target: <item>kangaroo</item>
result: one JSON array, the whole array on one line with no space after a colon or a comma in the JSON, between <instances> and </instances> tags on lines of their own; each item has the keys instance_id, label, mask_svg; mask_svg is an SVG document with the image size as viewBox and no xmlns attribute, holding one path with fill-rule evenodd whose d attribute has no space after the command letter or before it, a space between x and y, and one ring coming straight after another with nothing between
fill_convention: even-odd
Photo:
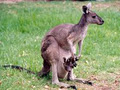
<instances>
[{"instance_id":1,"label":"kangaroo","mask_svg":"<svg viewBox=\"0 0 120 90\"><path fill-rule=\"evenodd\" d=\"M73 61L71 57L67 59L65 57L63 58L64 60L64 64L63 62L64 69L68 72L67 79L69 82L70 78L70 74L73 68L77 66L76 60L77 61L79 60L77 58L74 60Z\"/></svg>"},{"instance_id":2,"label":"kangaroo","mask_svg":"<svg viewBox=\"0 0 120 90\"><path fill-rule=\"evenodd\" d=\"M71 57L67 59L66 58L62 58L64 59L64 64L63 62L64 68L68 73L67 75L67 79L69 82L71 75L70 77L72 69L77 66L76 60L77 62L78 60L77 56L74 61L72 57ZM83 82L81 79L81 81L82 83L92 85L92 83L88 81ZM75 89L74 86L73 89ZM72 87L71 86L71 88L72 88Z\"/></svg>"},{"instance_id":3,"label":"kangaroo","mask_svg":"<svg viewBox=\"0 0 120 90\"><path fill-rule=\"evenodd\" d=\"M36 74L40 76L42 76L47 75L51 70L52 72L52 84L55 84L61 86L59 87L64 87L76 89L76 87L65 83L59 82L58 78L66 78L67 80L71 80L86 84L92 85L92 82L78 78L77 79L73 73L73 67L77 66L76 65L76 59L79 59L81 55L82 45L85 37L86 37L88 25L91 24L95 24L102 25L104 22L96 13L90 10L91 6L91 3L90 3L86 6L82 6L82 10L83 12L82 16L80 20L77 24L62 24L55 27L48 32L45 36L42 41L41 50L41 55L43 59L43 66L41 71L37 73L31 71L19 66L11 65L4 65L3 67L7 68L8 67L14 68L20 70L20 71L23 70L27 71L29 73ZM77 43L79 47L79 52L77 57L76 55L76 47Z\"/></svg>"},{"instance_id":4,"label":"kangaroo","mask_svg":"<svg viewBox=\"0 0 120 90\"><path fill-rule=\"evenodd\" d=\"M76 48L77 43L79 47L79 52L77 58L79 59L81 55L82 46L84 38L86 37L88 25L91 24L93 24L102 25L104 22L95 12L91 11L91 3L89 3L86 7L85 4L82 8L83 13L81 18L79 22L76 24L62 24L55 27L48 32L45 36L42 41L41 50L41 55L43 59L43 65L42 70L37 74L40 76L42 76L49 73L51 69L52 73L52 84L56 84L60 86L66 87L70 87L70 85L65 83L59 82L58 78L66 78L66 77L69 73L69 78L71 80L79 82L86 83L86 82L92 85L92 83L88 81L78 78L77 79L73 73L73 69L68 73L64 68L63 64L64 62L63 56L64 57L67 59L71 57L72 57L72 60L75 60Z\"/></svg>"}]
</instances>

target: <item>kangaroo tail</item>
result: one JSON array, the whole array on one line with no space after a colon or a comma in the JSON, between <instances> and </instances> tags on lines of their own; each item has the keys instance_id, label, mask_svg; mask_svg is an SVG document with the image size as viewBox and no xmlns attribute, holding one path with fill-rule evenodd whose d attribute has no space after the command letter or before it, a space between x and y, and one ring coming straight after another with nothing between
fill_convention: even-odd
<instances>
[{"instance_id":1,"label":"kangaroo tail","mask_svg":"<svg viewBox=\"0 0 120 90\"><path fill-rule=\"evenodd\" d=\"M26 71L28 73L32 74L36 74L36 73L24 68L20 66L14 65L3 65L4 68L9 68L16 69L20 71Z\"/></svg>"}]
</instances>

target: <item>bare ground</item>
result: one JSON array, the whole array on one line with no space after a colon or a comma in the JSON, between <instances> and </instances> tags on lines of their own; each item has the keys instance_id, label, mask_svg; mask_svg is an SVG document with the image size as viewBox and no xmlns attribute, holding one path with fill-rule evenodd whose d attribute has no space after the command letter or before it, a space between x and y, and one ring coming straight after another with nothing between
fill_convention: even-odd
<instances>
[{"instance_id":1,"label":"bare ground","mask_svg":"<svg viewBox=\"0 0 120 90\"><path fill-rule=\"evenodd\" d=\"M93 75L89 77L89 80L93 82L93 86L83 84L77 83L74 84L76 85L78 89L76 90L120 90L120 72L119 74L117 73L110 73L106 75L105 74L97 75L98 76ZM68 90L64 88L60 89L58 90ZM50 90L49 88L48 90ZM107 78L108 77L110 78Z\"/></svg>"},{"instance_id":2,"label":"bare ground","mask_svg":"<svg viewBox=\"0 0 120 90\"><path fill-rule=\"evenodd\" d=\"M90 81L92 81L94 83L93 86L83 85L84 84L77 86L81 88L81 89L90 90L116 90L120 89L120 73L118 74L110 73L106 75L103 74L98 76L99 75L95 76L93 74L90 78L89 76Z\"/></svg>"},{"instance_id":3,"label":"bare ground","mask_svg":"<svg viewBox=\"0 0 120 90\"><path fill-rule=\"evenodd\" d=\"M11 4L19 2L22 2L22 0L0 0L0 3Z\"/></svg>"}]
</instances>

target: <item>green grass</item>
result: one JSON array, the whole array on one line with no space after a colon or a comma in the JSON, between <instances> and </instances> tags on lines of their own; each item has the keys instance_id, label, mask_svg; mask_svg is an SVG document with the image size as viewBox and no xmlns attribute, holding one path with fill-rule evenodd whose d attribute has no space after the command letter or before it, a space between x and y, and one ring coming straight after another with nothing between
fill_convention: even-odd
<instances>
[{"instance_id":1,"label":"green grass","mask_svg":"<svg viewBox=\"0 0 120 90\"><path fill-rule=\"evenodd\" d=\"M43 61L41 57L40 51L41 41L45 34L47 32L53 27L60 24L65 23L74 23L74 24L78 22L80 18L82 13L81 10L81 6L89 2L33 2L21 2L23 3L11 4L0 4L0 65L9 64L19 65L29 69L36 72L40 71L42 67L42 63ZM120 17L120 9L119 4L120 2L93 2L93 10L104 19L105 23L103 26L93 25L89 26L87 36L84 41L82 52L82 57L78 63L78 65L75 69L74 71L77 77L85 78L87 79L93 75L94 75L98 76L102 78L103 77L101 73L102 73L106 76L110 73L116 74L114 73L120 74L119 69L120 71ZM40 89L38 90L44 89L44 85L48 85L52 88L59 88L54 85L51 84L51 75L47 77L38 79L35 75L31 75L26 73L27 72L20 72L16 70L9 69L5 69L1 67L0 68L0 90L19 90ZM111 79L111 77L107 77L108 83L112 84L111 83L110 81L114 82L115 78Z\"/></svg>"}]
</instances>

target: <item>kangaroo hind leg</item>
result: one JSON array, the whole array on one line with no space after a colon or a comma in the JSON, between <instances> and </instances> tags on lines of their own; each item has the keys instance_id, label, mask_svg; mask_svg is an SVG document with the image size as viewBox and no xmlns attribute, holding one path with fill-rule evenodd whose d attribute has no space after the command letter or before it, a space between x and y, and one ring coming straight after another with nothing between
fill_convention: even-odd
<instances>
[{"instance_id":1,"label":"kangaroo hind leg","mask_svg":"<svg viewBox=\"0 0 120 90\"><path fill-rule=\"evenodd\" d=\"M45 75L49 74L51 66L48 62L47 63L45 59L43 62L43 66L41 71L39 73L38 71L38 76L47 76Z\"/></svg>"}]
</instances>

